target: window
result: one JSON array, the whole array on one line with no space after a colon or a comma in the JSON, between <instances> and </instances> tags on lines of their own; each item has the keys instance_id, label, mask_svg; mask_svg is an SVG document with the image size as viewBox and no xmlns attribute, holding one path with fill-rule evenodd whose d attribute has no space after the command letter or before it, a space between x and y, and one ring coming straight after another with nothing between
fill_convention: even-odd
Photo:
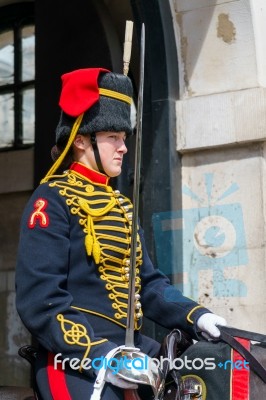
<instances>
[{"instance_id":1,"label":"window","mask_svg":"<svg viewBox=\"0 0 266 400\"><path fill-rule=\"evenodd\" d=\"M35 31L33 15L33 3L20 3L1 8L0 21L0 150L24 148L34 143L35 101Z\"/></svg>"}]
</instances>

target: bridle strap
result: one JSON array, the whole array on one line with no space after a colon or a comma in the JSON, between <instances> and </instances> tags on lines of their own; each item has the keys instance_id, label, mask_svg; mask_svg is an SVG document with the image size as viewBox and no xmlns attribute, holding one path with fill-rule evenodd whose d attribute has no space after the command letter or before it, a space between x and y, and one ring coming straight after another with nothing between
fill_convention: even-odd
<instances>
[{"instance_id":1,"label":"bridle strap","mask_svg":"<svg viewBox=\"0 0 266 400\"><path fill-rule=\"evenodd\" d=\"M233 336L244 338L249 340L253 340L258 341L265 344L265 335L260 334L229 327L219 326L221 334L219 339L220 339L229 345L237 351L244 359L248 361L252 370L262 379L265 384L266 382L266 370L262 364L240 343Z\"/></svg>"}]
</instances>

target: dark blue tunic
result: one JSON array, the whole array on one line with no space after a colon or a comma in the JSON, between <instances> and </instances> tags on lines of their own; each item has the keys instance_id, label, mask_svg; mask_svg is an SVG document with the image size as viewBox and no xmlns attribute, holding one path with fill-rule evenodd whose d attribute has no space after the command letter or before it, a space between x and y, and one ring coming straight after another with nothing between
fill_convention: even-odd
<instances>
[{"instance_id":1,"label":"dark blue tunic","mask_svg":"<svg viewBox=\"0 0 266 400\"><path fill-rule=\"evenodd\" d=\"M25 208L22 219L16 274L17 308L22 321L40 345L37 367L37 378L44 400L89 399L92 392L97 368L85 367L84 361L102 357L112 349L125 343L125 332L127 317L127 310L131 232L132 204L128 199L110 187L105 176L88 169L82 164L74 163L64 175L56 176L36 189ZM210 311L185 297L169 283L169 279L153 266L146 250L142 229L139 228L136 268L135 346L152 357L158 353L159 344L152 339L144 336L140 333L141 324L143 315L169 329L178 328L186 331L196 338L195 323L200 315ZM109 400L123 398L122 390L106 383L102 398ZM74 358L80 368L70 368L69 364ZM54 369L54 354L60 360Z\"/></svg>"}]
</instances>

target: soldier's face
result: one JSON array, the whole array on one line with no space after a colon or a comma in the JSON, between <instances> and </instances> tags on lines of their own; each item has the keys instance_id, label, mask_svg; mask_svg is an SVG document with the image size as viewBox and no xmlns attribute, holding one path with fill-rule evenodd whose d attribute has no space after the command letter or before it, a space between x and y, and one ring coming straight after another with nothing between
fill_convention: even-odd
<instances>
[{"instance_id":1,"label":"soldier's face","mask_svg":"<svg viewBox=\"0 0 266 400\"><path fill-rule=\"evenodd\" d=\"M109 177L115 177L121 174L122 167L123 157L127 150L125 143L126 136L125 132L97 132L96 136L97 144L103 168L106 173ZM89 136L78 135L74 142L75 145L78 150L76 159L89 167L97 171L98 169Z\"/></svg>"},{"instance_id":2,"label":"soldier's face","mask_svg":"<svg viewBox=\"0 0 266 400\"><path fill-rule=\"evenodd\" d=\"M125 132L98 132L96 136L97 143L100 155L101 160L104 170L108 176L113 177L120 175L122 167L123 160L123 156L127 153L127 148L125 144L126 135Z\"/></svg>"}]
</instances>

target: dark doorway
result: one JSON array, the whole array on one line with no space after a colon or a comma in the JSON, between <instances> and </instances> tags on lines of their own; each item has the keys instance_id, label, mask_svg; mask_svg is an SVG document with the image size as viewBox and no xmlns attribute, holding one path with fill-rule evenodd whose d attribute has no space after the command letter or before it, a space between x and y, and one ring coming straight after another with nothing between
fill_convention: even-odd
<instances>
[{"instance_id":1,"label":"dark doorway","mask_svg":"<svg viewBox=\"0 0 266 400\"><path fill-rule=\"evenodd\" d=\"M180 207L181 202L180 187L180 162L176 148L175 121L175 103L179 93L178 80L178 64L171 6L169 0L86 0L77 0L73 2L46 0L47 1L36 0L36 136L35 159L35 185L37 185L51 165L50 150L54 143L54 132L60 113L58 103L61 84L60 75L77 68L100 66L122 73L122 56L125 24L127 19L134 20L134 34L131 64L129 74L133 81L137 96L138 82L139 44L141 24L145 22L146 40L143 133L142 184L140 215L146 238L147 246L152 259L156 266L156 254L153 236L152 217L154 213L174 210ZM130 196L132 188L131 174L133 167L133 156L134 144L132 142L127 163L127 169L118 183L122 191ZM145 329L152 335L160 338L162 332L149 323ZM175 263L175 249L169 259Z\"/></svg>"}]
</instances>

